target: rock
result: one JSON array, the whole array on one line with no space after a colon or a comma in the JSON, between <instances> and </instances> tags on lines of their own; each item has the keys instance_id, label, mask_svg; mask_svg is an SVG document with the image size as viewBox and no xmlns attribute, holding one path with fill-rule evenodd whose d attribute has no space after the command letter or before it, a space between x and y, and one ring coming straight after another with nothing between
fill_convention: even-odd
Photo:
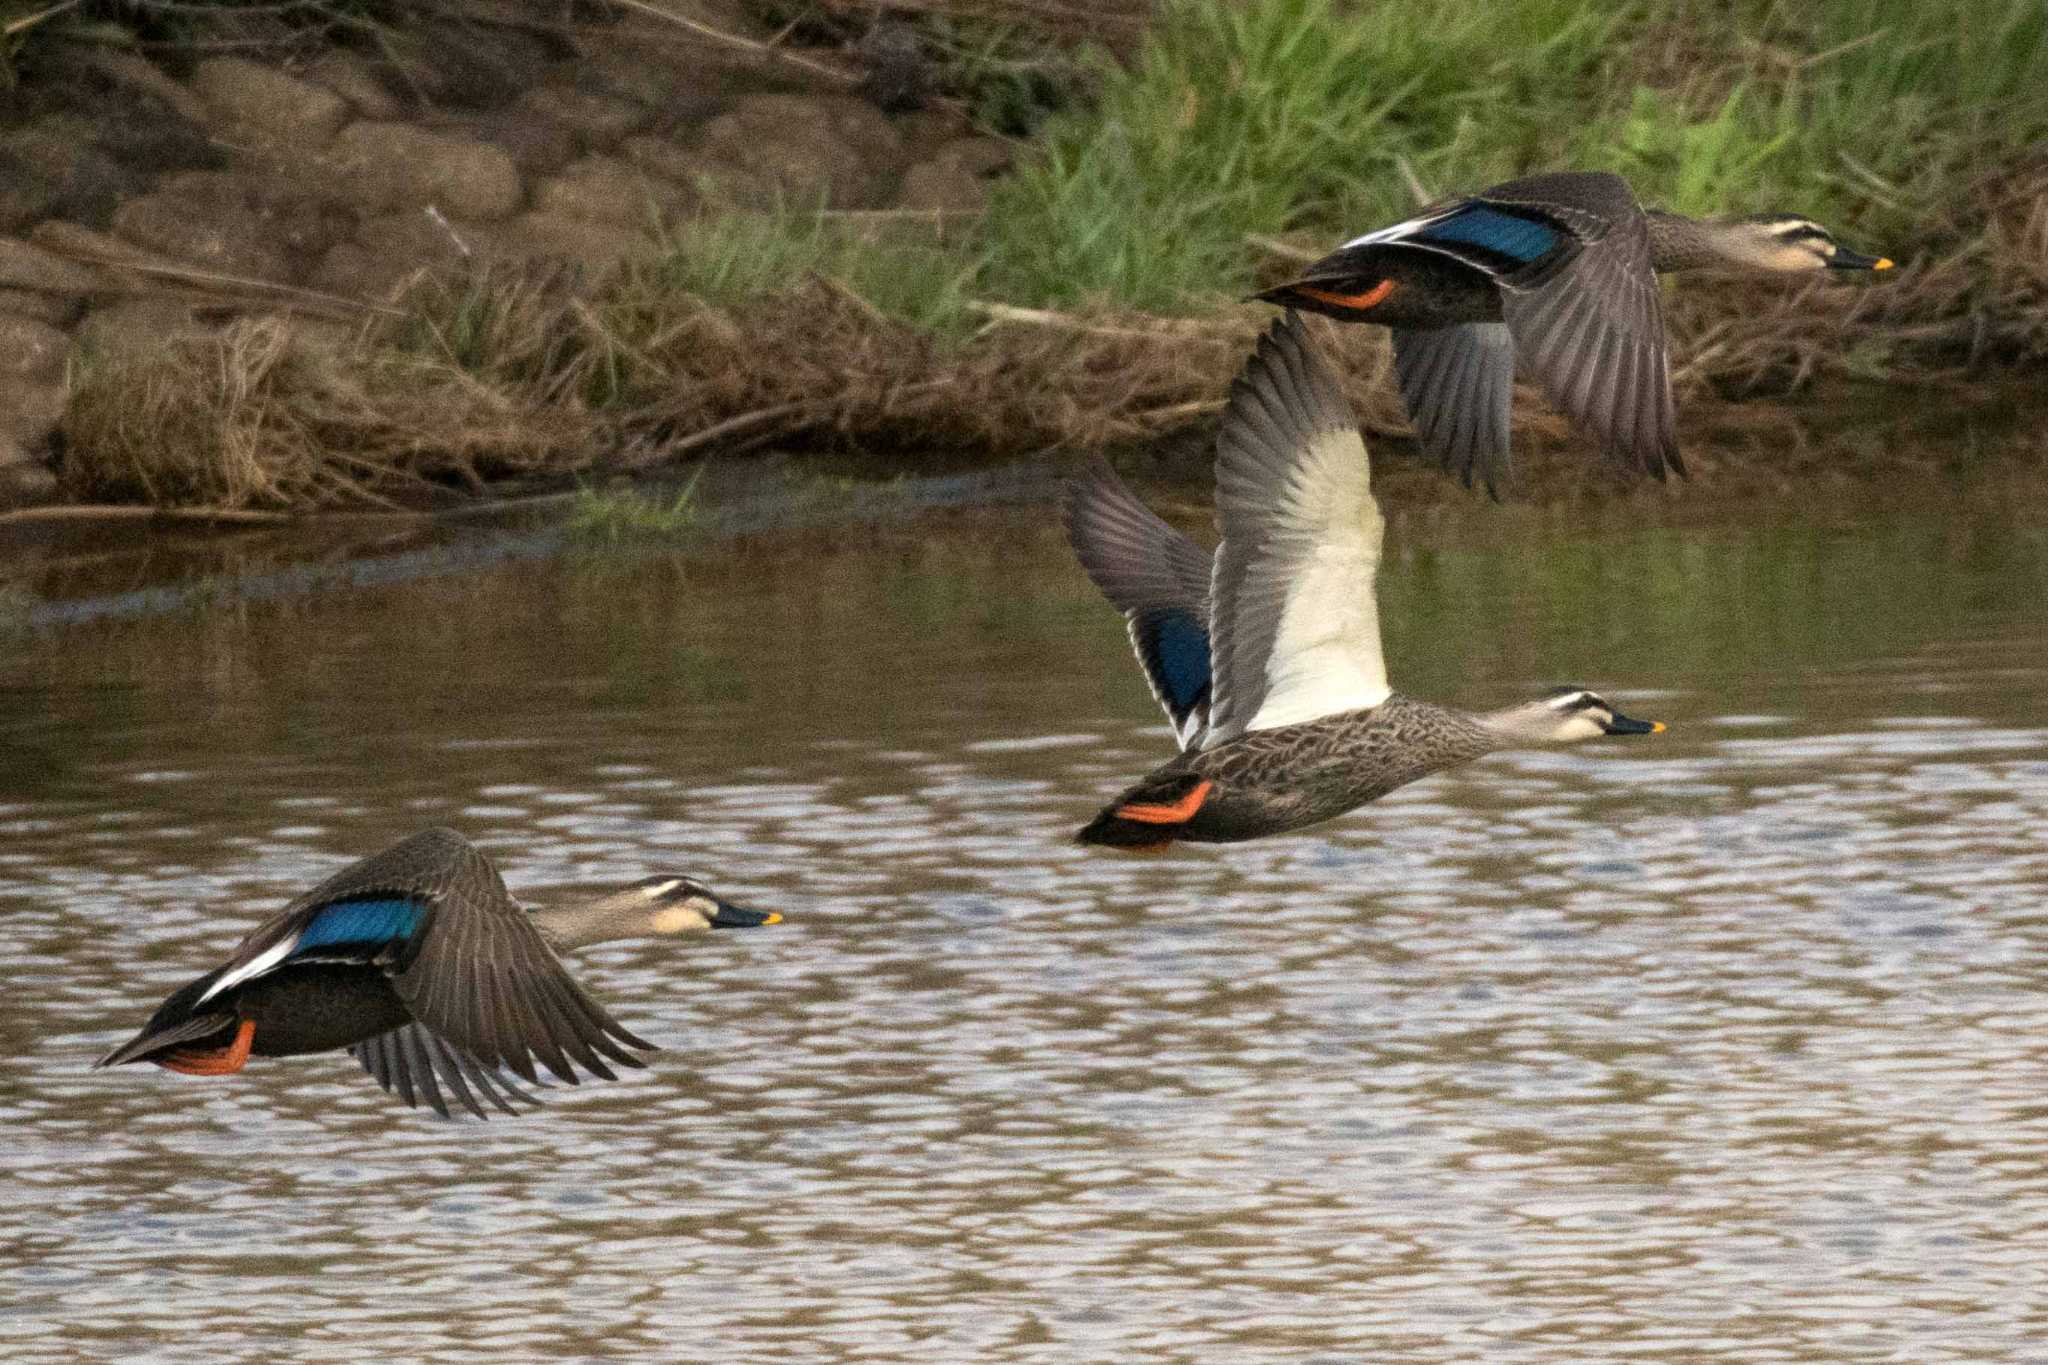
<instances>
[{"instance_id":1,"label":"rock","mask_svg":"<svg viewBox=\"0 0 2048 1365\"><path fill-rule=\"evenodd\" d=\"M643 12L628 12L612 24L582 26L573 37L581 58L576 64L578 80L656 110L673 122L697 123L717 113L741 96L776 86L801 87L808 73L778 58L765 47L751 49L715 39ZM776 35L756 18L757 6L716 0L690 0L691 16L717 31L764 44Z\"/></svg>"},{"instance_id":2,"label":"rock","mask_svg":"<svg viewBox=\"0 0 2048 1365\"><path fill-rule=\"evenodd\" d=\"M142 182L165 171L217 165L224 157L205 131L211 117L199 96L135 52L77 42L37 53L35 80L20 91L58 116L55 123Z\"/></svg>"},{"instance_id":3,"label":"rock","mask_svg":"<svg viewBox=\"0 0 2048 1365\"><path fill-rule=\"evenodd\" d=\"M398 119L404 111L403 103L378 77L369 62L356 53L343 49L330 49L305 70L303 79L325 87L343 99L360 118L389 121Z\"/></svg>"},{"instance_id":4,"label":"rock","mask_svg":"<svg viewBox=\"0 0 2048 1365\"><path fill-rule=\"evenodd\" d=\"M354 350L363 333L362 327L335 319L296 315L288 319L293 344L331 356L342 356Z\"/></svg>"},{"instance_id":5,"label":"rock","mask_svg":"<svg viewBox=\"0 0 2048 1365\"><path fill-rule=\"evenodd\" d=\"M854 45L853 52L867 67L860 86L860 93L883 110L897 114L921 109L935 93L934 71L915 28L901 20L884 19L875 23Z\"/></svg>"},{"instance_id":6,"label":"rock","mask_svg":"<svg viewBox=\"0 0 2048 1365\"><path fill-rule=\"evenodd\" d=\"M436 68L443 100L462 107L490 108L510 100L520 92L540 85L553 61L553 53L545 42L522 27L452 18L428 21L411 30ZM458 8L465 12L479 9L473 0Z\"/></svg>"},{"instance_id":7,"label":"rock","mask_svg":"<svg viewBox=\"0 0 2048 1365\"><path fill-rule=\"evenodd\" d=\"M8 438L32 449L42 446L57 429L66 409L68 398L67 384L61 375L57 379L13 384L0 399L0 437Z\"/></svg>"},{"instance_id":8,"label":"rock","mask_svg":"<svg viewBox=\"0 0 2048 1365\"><path fill-rule=\"evenodd\" d=\"M254 172L194 171L174 175L161 183L157 193L191 200L202 213L239 213L263 238L304 265L353 233L357 216L324 187L302 176Z\"/></svg>"},{"instance_id":9,"label":"rock","mask_svg":"<svg viewBox=\"0 0 2048 1365\"><path fill-rule=\"evenodd\" d=\"M52 380L62 375L71 340L62 330L37 319L14 314L0 314L0 391L11 392L28 382Z\"/></svg>"},{"instance_id":10,"label":"rock","mask_svg":"<svg viewBox=\"0 0 2048 1365\"><path fill-rule=\"evenodd\" d=\"M535 210L545 214L645 228L688 212L693 199L686 190L668 181L652 177L628 163L609 157L591 156L570 164L561 176L541 182L535 193Z\"/></svg>"},{"instance_id":11,"label":"rock","mask_svg":"<svg viewBox=\"0 0 2048 1365\"><path fill-rule=\"evenodd\" d=\"M648 174L685 187L693 187L701 162L697 156L669 139L643 135L626 139L619 148L620 154L633 165Z\"/></svg>"},{"instance_id":12,"label":"rock","mask_svg":"<svg viewBox=\"0 0 2048 1365\"><path fill-rule=\"evenodd\" d=\"M572 132L586 149L606 150L623 138L647 127L654 118L650 109L629 100L566 84L547 84L527 91L519 97L518 107L549 120Z\"/></svg>"},{"instance_id":13,"label":"rock","mask_svg":"<svg viewBox=\"0 0 2048 1365\"><path fill-rule=\"evenodd\" d=\"M720 204L746 208L769 207L780 201L809 205L820 201L839 208L877 208L888 202L900 175L904 151L900 136L883 115L865 101L849 96L765 94L746 97L704 127L697 142L706 194Z\"/></svg>"},{"instance_id":14,"label":"rock","mask_svg":"<svg viewBox=\"0 0 2048 1365\"><path fill-rule=\"evenodd\" d=\"M80 43L72 54L79 63L109 81L128 88L160 103L190 124L203 125L208 119L208 109L203 99L138 53L114 47Z\"/></svg>"},{"instance_id":15,"label":"rock","mask_svg":"<svg viewBox=\"0 0 2048 1365\"><path fill-rule=\"evenodd\" d=\"M105 287L106 280L101 272L26 242L10 238L0 238L0 287L57 296L81 296Z\"/></svg>"},{"instance_id":16,"label":"rock","mask_svg":"<svg viewBox=\"0 0 2048 1365\"><path fill-rule=\"evenodd\" d=\"M32 318L57 327L64 327L75 321L83 310L84 302L80 296L36 292L0 286L0 314L12 314Z\"/></svg>"},{"instance_id":17,"label":"rock","mask_svg":"<svg viewBox=\"0 0 2048 1365\"><path fill-rule=\"evenodd\" d=\"M466 109L489 109L512 99L519 91L540 85L552 60L552 52L541 40L508 26L453 19L429 19L403 26L384 26L379 31L380 60L372 66L387 85L418 103ZM471 9L471 0L461 6L440 6L443 13L459 13Z\"/></svg>"},{"instance_id":18,"label":"rock","mask_svg":"<svg viewBox=\"0 0 2048 1365\"><path fill-rule=\"evenodd\" d=\"M52 219L37 224L29 233L30 241L56 255L93 265L97 269L107 265L103 272L110 280L123 278L118 266L125 264L174 267L179 263L161 254L69 221Z\"/></svg>"},{"instance_id":19,"label":"rock","mask_svg":"<svg viewBox=\"0 0 2048 1365\"><path fill-rule=\"evenodd\" d=\"M77 329L75 346L88 360L148 356L185 337L207 335L213 330L197 319L189 305L159 296L122 299L91 311Z\"/></svg>"},{"instance_id":20,"label":"rock","mask_svg":"<svg viewBox=\"0 0 2048 1365\"><path fill-rule=\"evenodd\" d=\"M552 175L577 157L581 149L577 136L568 129L532 111L515 106L468 117L456 117L433 125L437 130L496 146L507 153L523 176Z\"/></svg>"},{"instance_id":21,"label":"rock","mask_svg":"<svg viewBox=\"0 0 2048 1365\"><path fill-rule=\"evenodd\" d=\"M360 122L345 128L330 147L329 159L338 183L346 187L359 205L372 212L410 205L433 204L452 217L482 221L502 220L520 207L524 188L516 165L503 149L473 139L451 136L400 123Z\"/></svg>"},{"instance_id":22,"label":"rock","mask_svg":"<svg viewBox=\"0 0 2048 1365\"><path fill-rule=\"evenodd\" d=\"M0 438L0 508L39 506L55 501L59 482L55 474L40 460L22 451L23 459L9 458L9 442Z\"/></svg>"},{"instance_id":23,"label":"rock","mask_svg":"<svg viewBox=\"0 0 2048 1365\"><path fill-rule=\"evenodd\" d=\"M192 85L218 122L307 152L326 146L351 115L350 104L332 89L240 57L217 57L200 62L193 72Z\"/></svg>"},{"instance_id":24,"label":"rock","mask_svg":"<svg viewBox=\"0 0 2048 1365\"><path fill-rule=\"evenodd\" d=\"M1007 143L991 138L965 138L948 144L927 160L912 167L905 174L897 202L899 208L971 215L985 210L991 193L993 178L1009 167L1012 153Z\"/></svg>"},{"instance_id":25,"label":"rock","mask_svg":"<svg viewBox=\"0 0 2048 1365\"><path fill-rule=\"evenodd\" d=\"M513 255L567 259L599 273L630 259L650 256L661 250L659 241L643 227L636 227L617 222L567 216L537 211L522 215L509 225L503 249Z\"/></svg>"},{"instance_id":26,"label":"rock","mask_svg":"<svg viewBox=\"0 0 2048 1365\"><path fill-rule=\"evenodd\" d=\"M354 240L335 245L308 276L309 287L350 297L385 303L395 298L417 277L431 272L457 270L493 253L500 228L481 228L471 224L438 224L422 209L409 209L363 221Z\"/></svg>"},{"instance_id":27,"label":"rock","mask_svg":"<svg viewBox=\"0 0 2048 1365\"><path fill-rule=\"evenodd\" d=\"M952 141L975 135L974 123L964 107L951 104L938 104L896 117L892 121L913 158L921 157Z\"/></svg>"},{"instance_id":28,"label":"rock","mask_svg":"<svg viewBox=\"0 0 2048 1365\"><path fill-rule=\"evenodd\" d=\"M13 231L43 218L60 216L93 225L104 225L123 196L141 189L143 178L112 159L99 148L92 123L68 116L45 118L0 136L0 231Z\"/></svg>"},{"instance_id":29,"label":"rock","mask_svg":"<svg viewBox=\"0 0 2048 1365\"><path fill-rule=\"evenodd\" d=\"M419 268L410 262L381 256L354 242L336 244L309 273L305 281L307 287L324 292L371 302L388 303L396 299Z\"/></svg>"},{"instance_id":30,"label":"rock","mask_svg":"<svg viewBox=\"0 0 2048 1365\"><path fill-rule=\"evenodd\" d=\"M298 274L284 252L267 240L259 225L251 221L239 205L232 202L204 202L173 193L159 192L125 202L115 213L112 227L117 236L187 265L210 272L280 283L293 283Z\"/></svg>"}]
</instances>

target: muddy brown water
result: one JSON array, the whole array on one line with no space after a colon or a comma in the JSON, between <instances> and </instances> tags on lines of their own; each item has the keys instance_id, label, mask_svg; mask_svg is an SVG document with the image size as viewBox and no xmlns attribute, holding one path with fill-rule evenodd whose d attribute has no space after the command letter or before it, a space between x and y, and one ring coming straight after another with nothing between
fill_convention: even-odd
<instances>
[{"instance_id":1,"label":"muddy brown water","mask_svg":"<svg viewBox=\"0 0 2048 1365\"><path fill-rule=\"evenodd\" d=\"M1166 743L1113 619L1072 566L1042 507L886 533L872 549L812 536L714 556L543 559L397 586L149 615L16 637L0 664L0 917L9 941L0 1033L0 1358L195 1360L2048 1360L2048 535L2037 518L1923 506L1851 525L1565 532L1510 513L1478 512L1473 533L1396 522L1381 593L1396 681L1420 695L1480 707L1577 681L1673 728L1659 738L1489 758L1302 837L1139 860L1080 850L1066 836ZM489 1124L441 1122L397 1107L340 1056L262 1062L221 1080L86 1067L263 913L348 859L437 821L467 830L534 900L676 869L789 917L775 929L588 951L577 968L631 1026L667 1048L622 1083L553 1090L544 1112Z\"/></svg>"}]
</instances>

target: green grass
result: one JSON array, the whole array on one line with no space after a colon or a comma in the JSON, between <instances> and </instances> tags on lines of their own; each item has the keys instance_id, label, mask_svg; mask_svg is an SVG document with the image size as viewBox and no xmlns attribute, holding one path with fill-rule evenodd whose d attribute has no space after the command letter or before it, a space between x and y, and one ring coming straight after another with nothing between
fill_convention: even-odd
<instances>
[{"instance_id":1,"label":"green grass","mask_svg":"<svg viewBox=\"0 0 2048 1365\"><path fill-rule=\"evenodd\" d=\"M1044 131L1041 160L1004 184L986 228L984 286L1013 303L1076 306L1097 303L1165 312L1199 311L1251 287L1257 256L1246 237L1302 230L1330 238L1396 219L1414 206L1407 171L1436 193L1475 188L1530 170L1571 166L1621 171L1647 200L1695 214L1781 209L1811 213L1901 254L1977 173L2048 138L2048 7L2035 0L1982 0L1956 9L1898 0L1837 0L1814 6L1755 0L1713 6L1537 0L1450 7L1410 0L1358 5L1338 0L1171 0L1152 39L1132 64L1103 67L1099 102L1056 118Z\"/></svg>"},{"instance_id":2,"label":"green grass","mask_svg":"<svg viewBox=\"0 0 2048 1365\"><path fill-rule=\"evenodd\" d=\"M585 487L578 492L567 522L570 533L585 543L609 547L635 542L678 539L694 534L704 526L704 511L697 501L695 477L669 497L633 490L599 490Z\"/></svg>"},{"instance_id":3,"label":"green grass","mask_svg":"<svg viewBox=\"0 0 2048 1365\"><path fill-rule=\"evenodd\" d=\"M970 252L918 239L914 226L830 215L786 204L771 212L709 217L681 225L667 241L659 260L635 269L637 289L656 299L667 293L687 293L715 305L730 306L816 279L840 288L884 316L943 337L964 331L970 319L964 305L981 264Z\"/></svg>"}]
</instances>

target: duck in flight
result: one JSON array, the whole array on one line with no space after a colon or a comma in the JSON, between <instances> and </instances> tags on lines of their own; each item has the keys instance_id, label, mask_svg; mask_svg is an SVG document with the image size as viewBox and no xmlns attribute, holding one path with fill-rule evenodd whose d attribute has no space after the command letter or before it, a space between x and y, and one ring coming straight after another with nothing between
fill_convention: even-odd
<instances>
[{"instance_id":1,"label":"duck in flight","mask_svg":"<svg viewBox=\"0 0 2048 1365\"><path fill-rule=\"evenodd\" d=\"M1157 849L1176 841L1235 842L1293 831L1333 818L1415 780L1499 750L1662 731L1663 724L1630 719L1588 689L1568 687L1502 711L1470 712L1410 698L1390 690L1382 654L1374 587L1385 525L1371 491L1365 444L1333 372L1313 348L1300 318L1291 311L1267 333L1232 389L1216 445L1216 504L1222 540L1212 557L1143 506L1100 460L1071 487L1064 512L1068 535L1086 572L1126 619L1137 657L1181 744L1179 755L1121 794L1078 834L1079 842L1131 849Z\"/></svg>"},{"instance_id":2,"label":"duck in flight","mask_svg":"<svg viewBox=\"0 0 2048 1365\"><path fill-rule=\"evenodd\" d=\"M1608 172L1560 172L1527 177L1437 204L1413 218L1353 239L1308 267L1300 278L1260 293L1262 299L1344 321L1380 323L1392 330L1397 384L1424 449L1470 485L1476 476L1496 497L1509 465L1509 413L1518 364L1576 424L1594 431L1615 459L1661 479L1668 468L1682 475L1657 274L1716 266L1763 273L1888 270L1893 262L1847 249L1822 225L1795 213L1699 220L1641 206L1626 181Z\"/></svg>"},{"instance_id":3,"label":"duck in flight","mask_svg":"<svg viewBox=\"0 0 2048 1365\"><path fill-rule=\"evenodd\" d=\"M189 1075L223 1075L240 1070L251 1056L283 1056L347 1049L387 1091L448 1117L448 1096L480 1119L488 1116L482 1101L514 1113L513 1099L535 1102L504 1073L540 1084L536 1060L562 1082L579 1083L577 1067L606 1080L616 1078L606 1061L637 1069L645 1064L633 1051L656 1050L615 1020L563 967L558 952L608 940L777 923L781 916L727 904L689 876L659 875L581 905L531 912L516 903L486 856L453 830L432 828L336 873L253 930L226 963L172 993L136 1036L98 1060L97 1068L143 1061Z\"/></svg>"}]
</instances>

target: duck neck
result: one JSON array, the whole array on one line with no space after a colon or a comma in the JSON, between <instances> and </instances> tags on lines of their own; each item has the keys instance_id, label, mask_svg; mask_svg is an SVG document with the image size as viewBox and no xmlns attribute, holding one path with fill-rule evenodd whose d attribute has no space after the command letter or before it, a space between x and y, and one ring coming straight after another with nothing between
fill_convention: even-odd
<instances>
[{"instance_id":1,"label":"duck neck","mask_svg":"<svg viewBox=\"0 0 2048 1365\"><path fill-rule=\"evenodd\" d=\"M644 907L638 912L618 904L615 897L606 897L569 906L537 909L530 911L533 923L550 946L559 952L632 936L644 927Z\"/></svg>"},{"instance_id":2,"label":"duck neck","mask_svg":"<svg viewBox=\"0 0 2048 1365\"><path fill-rule=\"evenodd\" d=\"M1719 249L1718 237L1710 223L1658 209L1647 209L1645 212L1653 270L1664 273L1729 263L1730 257L1726 251Z\"/></svg>"},{"instance_id":3,"label":"duck neck","mask_svg":"<svg viewBox=\"0 0 2048 1365\"><path fill-rule=\"evenodd\" d=\"M1487 753L1510 749L1538 747L1553 742L1559 717L1545 702L1537 701L1485 712L1467 713L1467 718L1486 735Z\"/></svg>"}]
</instances>

